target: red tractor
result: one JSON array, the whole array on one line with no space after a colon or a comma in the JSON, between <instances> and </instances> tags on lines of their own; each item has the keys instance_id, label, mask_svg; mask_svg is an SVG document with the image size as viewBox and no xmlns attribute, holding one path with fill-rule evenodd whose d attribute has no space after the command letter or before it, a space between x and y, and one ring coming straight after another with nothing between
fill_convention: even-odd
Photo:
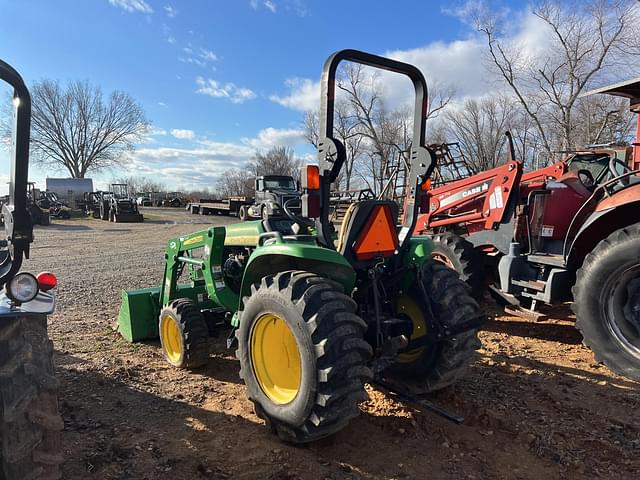
<instances>
[{"instance_id":1,"label":"red tractor","mask_svg":"<svg viewBox=\"0 0 640 480\"><path fill-rule=\"evenodd\" d=\"M496 281L489 286L491 293L505 304L509 313L540 319L539 304L556 304L570 301L577 318L576 326L583 335L585 345L592 349L597 359L618 374L640 381L640 175L640 119L639 115L638 136L633 147L614 145L598 146L575 151L562 161L528 173L523 173L523 162L514 159L513 145L509 134L510 155L507 162L497 168L434 188L426 196L426 214L419 216L416 231L432 236L435 242L433 256L458 271L478 295L486 284L484 276L488 269ZM631 111L640 113L640 79L593 91L630 98Z\"/></svg>"}]
</instances>

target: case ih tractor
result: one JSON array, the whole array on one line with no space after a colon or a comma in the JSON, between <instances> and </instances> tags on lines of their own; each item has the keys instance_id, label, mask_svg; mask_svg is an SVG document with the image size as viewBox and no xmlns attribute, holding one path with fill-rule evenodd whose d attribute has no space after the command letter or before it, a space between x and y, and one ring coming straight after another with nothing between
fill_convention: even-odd
<instances>
[{"instance_id":1,"label":"case ih tractor","mask_svg":"<svg viewBox=\"0 0 640 480\"><path fill-rule=\"evenodd\" d=\"M169 240L165 255L165 272L159 288L123 292L118 331L130 342L159 336L166 361L177 367L194 368L208 362L208 336L228 320L233 329L227 345L236 345L242 380L258 414L284 441L296 443L309 442L338 432L359 412L358 403L367 397L363 383L389 376L426 392L441 389L460 379L478 344L477 329L482 319L479 307L455 272L430 259L431 239L412 235L424 192L423 187L433 169L434 157L424 145L424 121L427 108L427 92L423 74L413 66L350 49L334 53L325 64L322 77L321 128L317 165L303 168L301 179L302 196L282 204L285 216L210 228ZM407 75L412 80L416 94L409 199L403 224L396 226L397 204L380 199L359 202L344 220L338 234L330 221L330 188L345 163L344 146L332 136L336 69L341 61L351 61ZM290 209L294 201L302 204L300 215Z\"/></svg>"},{"instance_id":2,"label":"case ih tractor","mask_svg":"<svg viewBox=\"0 0 640 480\"><path fill-rule=\"evenodd\" d=\"M479 293L483 287L483 263L490 265L497 281L491 287L492 293L507 304L509 313L540 319L538 304L555 304L572 300L577 326L583 336L584 344L592 349L596 358L617 373L639 381L640 377L640 176L640 152L637 148L618 146L602 146L576 151L561 162L523 174L523 163L513 158L513 146L509 135L510 157L504 165L464 179L443 185L428 192L429 212L419 217L415 231L431 235L434 241L433 256L456 270ZM640 112L640 80L605 87L596 92L629 97L632 111Z\"/></svg>"},{"instance_id":3,"label":"case ih tractor","mask_svg":"<svg viewBox=\"0 0 640 480\"><path fill-rule=\"evenodd\" d=\"M24 257L28 258L33 235L27 195L31 104L30 95L20 75L12 67L0 60L0 79L13 87L14 116L9 199L1 208L4 219L5 239L0 242L0 286L4 288L0 294L0 479L55 479L60 477L59 466L62 461L60 435L63 424L58 412L57 381L54 376L52 343L47 337L47 315L54 310L54 297L47 291L55 287L56 280L52 273L44 272L36 276L26 272L19 272Z\"/></svg>"}]
</instances>

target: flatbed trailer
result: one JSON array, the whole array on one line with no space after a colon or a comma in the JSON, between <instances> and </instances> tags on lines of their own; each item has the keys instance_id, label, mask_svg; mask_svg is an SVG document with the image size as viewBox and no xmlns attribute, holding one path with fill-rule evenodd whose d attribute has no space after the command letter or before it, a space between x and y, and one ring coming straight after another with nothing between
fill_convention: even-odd
<instances>
[{"instance_id":1,"label":"flatbed trailer","mask_svg":"<svg viewBox=\"0 0 640 480\"><path fill-rule=\"evenodd\" d=\"M220 215L239 216L240 208L245 205L253 205L254 201L253 197L239 196L236 196L218 200L216 199L201 199L196 202L189 202L185 208L192 214L209 215Z\"/></svg>"}]
</instances>

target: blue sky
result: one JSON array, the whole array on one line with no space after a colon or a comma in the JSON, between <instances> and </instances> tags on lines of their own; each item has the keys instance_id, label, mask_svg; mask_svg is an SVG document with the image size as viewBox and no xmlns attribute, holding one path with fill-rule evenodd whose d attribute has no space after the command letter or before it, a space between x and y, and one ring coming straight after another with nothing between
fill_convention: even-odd
<instances>
[{"instance_id":1,"label":"blue sky","mask_svg":"<svg viewBox=\"0 0 640 480\"><path fill-rule=\"evenodd\" d=\"M119 175L145 175L183 188L213 187L218 174L249 159L254 151L282 143L292 147L301 156L313 153L301 138L300 125L304 110L319 104L317 83L323 62L331 52L344 48L355 48L390 56L417 64L429 80L455 86L459 99L480 94L491 86L483 80L482 42L465 21L463 2L411 1L209 0L0 0L0 57L17 68L28 83L45 78L65 80L87 79L107 92L117 89L126 91L141 103L154 127L148 139L127 162L125 168L93 176L99 184ZM516 17L515 37L539 39L540 33L525 13ZM33 169L33 179L42 181L45 176L67 176ZM7 152L0 152L0 175L7 169ZM517 12L521 2L513 2Z\"/></svg>"}]
</instances>

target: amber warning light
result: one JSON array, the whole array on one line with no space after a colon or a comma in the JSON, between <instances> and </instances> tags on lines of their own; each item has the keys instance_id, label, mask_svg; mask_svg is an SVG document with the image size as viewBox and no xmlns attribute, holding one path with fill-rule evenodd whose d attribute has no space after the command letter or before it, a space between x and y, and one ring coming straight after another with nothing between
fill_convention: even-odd
<instances>
[{"instance_id":1,"label":"amber warning light","mask_svg":"<svg viewBox=\"0 0 640 480\"><path fill-rule=\"evenodd\" d=\"M319 167L316 165L308 165L301 168L301 186L304 192L301 197L302 207L302 216L306 218L318 218L320 215L320 197L319 193L320 187L320 180Z\"/></svg>"}]
</instances>

